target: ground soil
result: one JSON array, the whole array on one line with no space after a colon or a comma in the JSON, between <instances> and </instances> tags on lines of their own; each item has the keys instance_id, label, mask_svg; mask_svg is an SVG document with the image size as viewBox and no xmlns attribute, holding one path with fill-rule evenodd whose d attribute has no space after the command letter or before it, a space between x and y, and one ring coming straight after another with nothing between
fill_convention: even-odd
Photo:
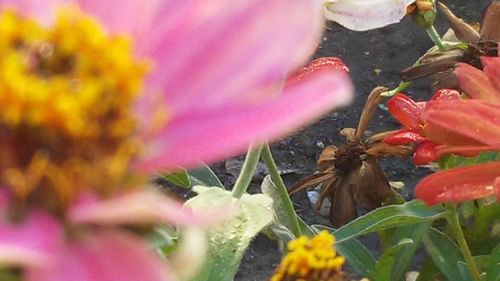
<instances>
[{"instance_id":1,"label":"ground soil","mask_svg":"<svg viewBox=\"0 0 500 281\"><path fill-rule=\"evenodd\" d=\"M313 124L291 136L273 144L272 149L276 160L282 168L293 171L283 176L289 187L302 177L314 172L316 159L325 145L342 143L343 139L338 133L340 129L347 127L355 127L366 97L373 87L381 85L394 89L400 81L399 74L402 69L409 66L432 45L423 29L415 25L411 18L406 18L399 24L389 26L378 30L366 32L356 32L348 31L335 24L329 23L321 43L314 57L335 56L342 58L349 67L352 78L356 86L356 97L351 106L332 112ZM245 256L235 281L266 281L281 258L276 242L262 235L255 239ZM387 159L380 162L390 180L404 181L406 185L404 196L408 199L413 198L413 188L422 177L430 172L429 168L413 166L410 160ZM458 15L468 21L479 21L483 10L489 0L448 0L444 2ZM305 193L293 197L296 211L307 223L324 224L329 225L328 220L313 211ZM386 111L379 109L368 129L372 132L379 132L398 128L398 124L392 119ZM427 98L432 95L429 80L423 80L409 87L407 94L418 100ZM224 163L214 165L214 169L227 186L231 186L235 178L226 171ZM377 253L377 241L372 236L363 240L371 250ZM448 26L441 18L437 22L438 29L442 35ZM258 192L258 187L256 183L250 191ZM416 260L415 265L419 263L421 257Z\"/></svg>"}]
</instances>

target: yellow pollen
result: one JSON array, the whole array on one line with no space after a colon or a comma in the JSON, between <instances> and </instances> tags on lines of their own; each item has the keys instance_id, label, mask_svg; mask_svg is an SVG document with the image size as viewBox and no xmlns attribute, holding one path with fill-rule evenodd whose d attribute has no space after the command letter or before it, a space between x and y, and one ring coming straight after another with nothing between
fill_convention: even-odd
<instances>
[{"instance_id":1,"label":"yellow pollen","mask_svg":"<svg viewBox=\"0 0 500 281\"><path fill-rule=\"evenodd\" d=\"M296 281L302 280L315 281L331 281L344 280L345 274L341 271L341 267L345 261L344 257L337 256L334 246L335 239L328 231L323 231L310 239L304 236L292 241L288 245L288 253L283 259L275 274L271 277L270 281L281 281L285 280Z\"/></svg>"},{"instance_id":2,"label":"yellow pollen","mask_svg":"<svg viewBox=\"0 0 500 281\"><path fill-rule=\"evenodd\" d=\"M144 78L150 68L149 61L135 58L132 41L128 37L111 35L94 19L75 8L67 8L59 11L51 26L44 26L14 10L0 11L0 119L0 186L9 188L17 199L60 213L77 194L89 191L105 196L136 185L144 179L142 175L130 174L130 164L140 152L141 143L133 137L138 124L131 106L142 90ZM158 122L165 122L166 116L162 116Z\"/></svg>"},{"instance_id":3,"label":"yellow pollen","mask_svg":"<svg viewBox=\"0 0 500 281\"><path fill-rule=\"evenodd\" d=\"M143 78L149 66L146 62L134 60L130 39L118 36L108 36L101 26L94 20L78 11L66 9L59 13L53 25L47 28L38 24L33 20L24 18L12 10L3 11L0 17L0 102L3 106L0 116L0 123L10 127L22 126L47 129L73 137L83 138L108 137L122 137L134 129L135 122L130 110L130 106L142 87Z\"/></svg>"}]
</instances>

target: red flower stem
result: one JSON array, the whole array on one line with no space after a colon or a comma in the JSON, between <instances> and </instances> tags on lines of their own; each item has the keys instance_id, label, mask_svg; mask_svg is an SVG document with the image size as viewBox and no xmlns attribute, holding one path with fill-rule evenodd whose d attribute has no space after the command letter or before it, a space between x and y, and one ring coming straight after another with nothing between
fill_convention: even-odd
<instances>
[{"instance_id":1,"label":"red flower stem","mask_svg":"<svg viewBox=\"0 0 500 281\"><path fill-rule=\"evenodd\" d=\"M447 219L454 233L458 243L461 251L470 270L471 270L472 280L477 281L481 281L480 274L476 265L474 261L463 232L459 221L458 214L453 204L445 204L448 210Z\"/></svg>"}]
</instances>

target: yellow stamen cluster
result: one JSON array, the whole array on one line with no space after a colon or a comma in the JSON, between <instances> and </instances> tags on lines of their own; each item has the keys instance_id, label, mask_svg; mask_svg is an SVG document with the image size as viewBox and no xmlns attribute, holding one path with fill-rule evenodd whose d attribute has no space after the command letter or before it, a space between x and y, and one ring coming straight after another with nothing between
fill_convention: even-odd
<instances>
[{"instance_id":1,"label":"yellow stamen cluster","mask_svg":"<svg viewBox=\"0 0 500 281\"><path fill-rule=\"evenodd\" d=\"M89 189L102 195L113 193L113 188L132 186L136 175L130 175L128 167L140 150L140 143L132 137L136 127L136 120L131 106L140 92L149 67L148 62L134 58L132 42L126 37L109 35L97 21L73 7L61 10L50 25L42 25L14 10L0 10L0 186L10 188L15 197L59 212L78 192Z\"/></svg>"},{"instance_id":2,"label":"yellow stamen cluster","mask_svg":"<svg viewBox=\"0 0 500 281\"><path fill-rule=\"evenodd\" d=\"M275 274L271 277L270 281L337 281L344 280L345 274L340 270L345 261L344 257L337 256L334 246L335 239L328 231L323 231L311 239L303 236L288 243L288 253L283 259Z\"/></svg>"},{"instance_id":3,"label":"yellow stamen cluster","mask_svg":"<svg viewBox=\"0 0 500 281\"><path fill-rule=\"evenodd\" d=\"M64 10L60 12L53 25L47 28L30 19L26 19L11 9L0 14L0 103L2 107L0 114L0 121L5 125L11 127L23 126L48 129L59 131L72 137L97 137L107 133L114 137L129 134L134 125L134 120L130 112L130 105L139 92L147 66L144 62L137 62L133 57L130 41L124 37L109 37L100 25L91 18L73 10ZM107 128L102 128L103 122Z\"/></svg>"}]
</instances>

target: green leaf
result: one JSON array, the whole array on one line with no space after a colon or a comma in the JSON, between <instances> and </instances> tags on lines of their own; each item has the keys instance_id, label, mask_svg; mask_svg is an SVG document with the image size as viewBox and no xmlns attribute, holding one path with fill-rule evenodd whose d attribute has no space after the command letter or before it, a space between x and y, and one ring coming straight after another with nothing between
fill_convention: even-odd
<instances>
[{"instance_id":1,"label":"green leaf","mask_svg":"<svg viewBox=\"0 0 500 281\"><path fill-rule=\"evenodd\" d=\"M178 244L178 234L173 227L168 226L156 227L152 232L147 235L148 240L151 247L160 251L165 255L172 253L177 248Z\"/></svg>"},{"instance_id":2,"label":"green leaf","mask_svg":"<svg viewBox=\"0 0 500 281\"><path fill-rule=\"evenodd\" d=\"M425 222L430 222L443 217L446 212L442 206L427 207L423 202L416 200L400 205L394 205L382 207L370 212L367 214L352 221L333 232L339 243L352 238L369 233L386 229Z\"/></svg>"},{"instance_id":3,"label":"green leaf","mask_svg":"<svg viewBox=\"0 0 500 281\"><path fill-rule=\"evenodd\" d=\"M283 225L289 230L293 229L292 228L290 219L284 207L283 201L274 183L268 174L264 179L261 185L261 189L263 193L267 195L273 199L274 220L274 224L279 225ZM302 234L311 237L315 234L307 224L299 217L295 214L299 222Z\"/></svg>"},{"instance_id":4,"label":"green leaf","mask_svg":"<svg viewBox=\"0 0 500 281\"><path fill-rule=\"evenodd\" d=\"M203 164L203 165L196 169L188 171L188 176L191 182L191 187L196 185L209 186L214 186L222 188L224 188L224 186L219 179L212 170L208 166Z\"/></svg>"},{"instance_id":5,"label":"green leaf","mask_svg":"<svg viewBox=\"0 0 500 281\"><path fill-rule=\"evenodd\" d=\"M500 281L500 245L497 245L492 251L490 256L489 261L486 272L487 274L487 280L490 281Z\"/></svg>"},{"instance_id":6,"label":"green leaf","mask_svg":"<svg viewBox=\"0 0 500 281\"><path fill-rule=\"evenodd\" d=\"M336 242L335 247L340 254L345 257L349 265L354 269L356 273L364 277L367 277L372 280L374 279L376 261L370 251L360 242L357 239L354 238L347 240L345 240L342 243ZM317 234L323 230L326 230L333 233L334 229L326 226L320 225L313 225L312 228Z\"/></svg>"},{"instance_id":7,"label":"green leaf","mask_svg":"<svg viewBox=\"0 0 500 281\"><path fill-rule=\"evenodd\" d=\"M375 272L375 276L374 280L376 281L397 280L391 279L392 272L394 267L397 267L398 260L397 258L400 252L405 249L405 247L415 244L411 239L405 238L400 241L400 242L384 251L384 252L379 259L376 265Z\"/></svg>"},{"instance_id":8,"label":"green leaf","mask_svg":"<svg viewBox=\"0 0 500 281\"><path fill-rule=\"evenodd\" d=\"M482 163L490 162L500 160L500 152L481 152L478 156L474 157L464 157L451 154L444 157L438 162L439 166L441 170L457 167L474 165Z\"/></svg>"},{"instance_id":9,"label":"green leaf","mask_svg":"<svg viewBox=\"0 0 500 281\"><path fill-rule=\"evenodd\" d=\"M185 170L175 172L162 174L160 177L164 179L170 183L177 186L185 188L191 188L192 185L187 173Z\"/></svg>"},{"instance_id":10,"label":"green leaf","mask_svg":"<svg viewBox=\"0 0 500 281\"><path fill-rule=\"evenodd\" d=\"M233 216L220 225L214 226L206 230L208 244L208 255L205 264L198 274L192 281L229 281L233 280L239 266L242 257L252 239L265 227L273 220L272 204L272 200L269 196L262 194L251 195L245 194L239 199L232 197L231 193L220 188L197 186L192 188L198 195L187 201L186 205L192 208L194 212L202 212L223 206L226 213L232 213Z\"/></svg>"},{"instance_id":11,"label":"green leaf","mask_svg":"<svg viewBox=\"0 0 500 281\"><path fill-rule=\"evenodd\" d=\"M392 236L390 240L390 245L396 245L400 241L406 238L412 239L413 243L404 246L404 247L397 255L395 259L398 261L396 266L393 267L391 275L391 278L387 279L393 281L404 280L409 267L416 252L420 247L423 236L427 231L432 223L426 222L413 225L404 226L396 229Z\"/></svg>"},{"instance_id":12,"label":"green leaf","mask_svg":"<svg viewBox=\"0 0 500 281\"><path fill-rule=\"evenodd\" d=\"M457 267L460 274L462 278L462 280L467 281L473 281L471 273L467 265L464 261L458 261L457 263Z\"/></svg>"},{"instance_id":13,"label":"green leaf","mask_svg":"<svg viewBox=\"0 0 500 281\"><path fill-rule=\"evenodd\" d=\"M426 259L426 260L420 269L418 276L416 281L427 281L431 280L436 281L440 281L441 279L437 277L440 275L439 269L436 266L431 259Z\"/></svg>"},{"instance_id":14,"label":"green leaf","mask_svg":"<svg viewBox=\"0 0 500 281\"><path fill-rule=\"evenodd\" d=\"M423 237L423 242L427 252L437 267L440 271L447 279L451 281L455 281L464 280L461 275L458 267L456 262L464 261L463 257L460 251L452 241L451 239L441 232L431 227Z\"/></svg>"}]
</instances>

